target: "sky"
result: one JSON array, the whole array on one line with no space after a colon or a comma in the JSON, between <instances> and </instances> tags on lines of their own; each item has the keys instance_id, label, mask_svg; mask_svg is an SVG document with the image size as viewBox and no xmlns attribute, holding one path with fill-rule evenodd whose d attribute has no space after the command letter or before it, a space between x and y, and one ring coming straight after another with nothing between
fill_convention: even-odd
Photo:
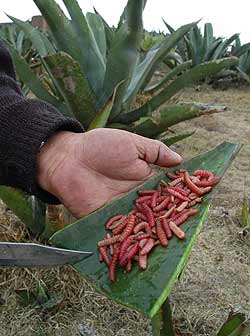
<instances>
[{"instance_id":1,"label":"sky","mask_svg":"<svg viewBox=\"0 0 250 336\"><path fill-rule=\"evenodd\" d=\"M201 19L200 27L203 27L204 23L209 22L213 23L214 33L215 36L229 37L235 33L239 33L243 43L250 42L250 5L249 1L245 0L230 1L226 0L212 0L206 1L196 0L180 1L154 0L148 0L144 15L144 27L148 30L166 30L161 18L164 18L172 27L177 28L184 24ZM78 0L83 12L92 11L94 6L110 25L116 24L123 9L127 1L125 0ZM39 11L32 0L1 0L0 22L6 22L10 21L4 12L23 20L29 19L34 15L38 15ZM62 0L56 0L64 9Z\"/></svg>"}]
</instances>

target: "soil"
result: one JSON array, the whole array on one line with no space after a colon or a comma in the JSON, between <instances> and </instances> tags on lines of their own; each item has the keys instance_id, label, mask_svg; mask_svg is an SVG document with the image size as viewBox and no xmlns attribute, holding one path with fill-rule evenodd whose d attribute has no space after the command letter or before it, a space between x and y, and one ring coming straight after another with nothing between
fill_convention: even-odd
<instances>
[{"instance_id":1,"label":"soil","mask_svg":"<svg viewBox=\"0 0 250 336\"><path fill-rule=\"evenodd\" d=\"M214 90L206 86L184 90L180 100L213 103L228 106L227 112L202 117L181 123L173 128L176 132L196 131L193 136L175 145L174 148L187 159L212 148L224 141L241 142L244 146L219 185L207 220L204 225L180 280L173 288L171 298L178 333L197 336L215 335L217 330L226 319L231 307L242 307L250 312L250 293L249 289L250 269L250 234L242 236L239 215L244 192L248 200L250 200L250 110L250 91L247 87ZM36 335L63 336L89 335L122 336L149 335L149 322L138 313L115 304L96 292L69 267L63 267L50 270L0 269L0 335L32 336ZM21 304L14 290L35 288L35 278L41 278L51 291L62 294L64 298L62 304L48 312L43 309L29 306L25 307ZM23 224L2 204L0 208L0 240L23 241L31 241Z\"/></svg>"}]
</instances>

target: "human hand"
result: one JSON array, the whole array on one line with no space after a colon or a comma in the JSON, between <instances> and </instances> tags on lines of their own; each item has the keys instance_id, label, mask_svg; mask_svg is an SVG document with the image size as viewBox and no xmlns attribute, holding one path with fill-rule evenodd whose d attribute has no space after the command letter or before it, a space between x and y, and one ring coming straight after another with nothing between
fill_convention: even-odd
<instances>
[{"instance_id":1,"label":"human hand","mask_svg":"<svg viewBox=\"0 0 250 336\"><path fill-rule=\"evenodd\" d=\"M151 164L167 167L176 165L183 161L181 157L159 141L150 139L125 131L113 129L100 128L83 133L77 133L62 131L53 135L43 147L38 155L37 163L38 173L37 177L39 185L45 190L55 195L77 219L93 211L108 202L142 183L155 174L154 170Z\"/></svg>"}]
</instances>

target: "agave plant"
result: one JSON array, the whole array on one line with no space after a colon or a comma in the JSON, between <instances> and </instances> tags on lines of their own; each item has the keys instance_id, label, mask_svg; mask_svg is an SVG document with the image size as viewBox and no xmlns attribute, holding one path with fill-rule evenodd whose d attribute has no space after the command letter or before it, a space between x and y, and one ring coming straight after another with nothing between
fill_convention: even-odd
<instances>
[{"instance_id":1,"label":"agave plant","mask_svg":"<svg viewBox=\"0 0 250 336\"><path fill-rule=\"evenodd\" d=\"M245 80L249 83L250 83L250 43L247 43L242 45L239 36L235 41L235 43L232 48L231 54L239 58L239 62L237 67L236 65L236 69L238 72L239 76Z\"/></svg>"},{"instance_id":2,"label":"agave plant","mask_svg":"<svg viewBox=\"0 0 250 336\"><path fill-rule=\"evenodd\" d=\"M49 79L49 89L34 73L25 59L21 57L14 46L6 40L9 46L19 78L28 86L35 96L46 101L54 106L64 115L74 117L80 121L86 130L98 127L112 127L124 129L168 142L164 137L164 132L172 125L182 121L199 116L208 112L198 105L192 104L169 104L171 98L183 88L204 78L215 74L225 68L237 63L237 58L233 57L200 64L187 71L178 78L173 74L171 83L153 95L144 90L151 80L157 67L168 54L172 52L176 45L197 23L192 23L185 25L155 44L146 52L140 50L143 36L143 28L142 15L145 4L144 0L133 1L129 0L124 10L117 28L113 29L107 24L98 12L83 14L76 0L63 0L71 18L70 21L54 0L34 0L48 24L51 32L52 43L45 34L28 24L10 16L13 21L31 42L33 47L38 53L40 60ZM186 134L170 139L171 143L190 134ZM142 103L138 104L138 95L143 96Z\"/></svg>"},{"instance_id":3,"label":"agave plant","mask_svg":"<svg viewBox=\"0 0 250 336\"><path fill-rule=\"evenodd\" d=\"M232 44L238 38L239 34L233 34L230 38L226 39L220 37L216 38L213 33L213 28L211 23L205 23L204 27L204 31L203 36L200 29L197 25L181 40L177 46L180 54L185 61L192 60L193 66L201 63L226 57L229 55L229 48ZM175 32L174 28L173 28L164 20L165 25L171 33Z\"/></svg>"},{"instance_id":4,"label":"agave plant","mask_svg":"<svg viewBox=\"0 0 250 336\"><path fill-rule=\"evenodd\" d=\"M37 55L36 51L33 47L31 41L27 38L25 36L24 32L18 28L15 24L11 23L5 23L7 24L2 24L0 27L0 38L1 38L8 41L16 50L19 55L24 58L27 62L33 69L34 70L37 66ZM20 84L23 91L25 95L27 95L29 91L29 90L21 80Z\"/></svg>"}]
</instances>

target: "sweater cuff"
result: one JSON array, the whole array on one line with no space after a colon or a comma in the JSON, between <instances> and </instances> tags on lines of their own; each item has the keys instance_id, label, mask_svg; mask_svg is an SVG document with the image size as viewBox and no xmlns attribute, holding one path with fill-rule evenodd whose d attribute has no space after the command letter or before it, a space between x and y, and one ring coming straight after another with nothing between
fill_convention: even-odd
<instances>
[{"instance_id":1,"label":"sweater cuff","mask_svg":"<svg viewBox=\"0 0 250 336\"><path fill-rule=\"evenodd\" d=\"M82 125L75 119L65 117L49 104L39 100L22 100L18 103L7 108L1 115L0 120L1 127L0 148L0 153L5 153L4 157L0 156L0 160L4 162L3 169L0 175L3 184L19 188L31 194L35 195L44 202L54 204L59 204L60 202L56 197L41 189L37 183L37 169L36 165L38 153L42 143L47 141L48 138L58 131L70 131L80 133L84 131Z\"/></svg>"}]
</instances>

